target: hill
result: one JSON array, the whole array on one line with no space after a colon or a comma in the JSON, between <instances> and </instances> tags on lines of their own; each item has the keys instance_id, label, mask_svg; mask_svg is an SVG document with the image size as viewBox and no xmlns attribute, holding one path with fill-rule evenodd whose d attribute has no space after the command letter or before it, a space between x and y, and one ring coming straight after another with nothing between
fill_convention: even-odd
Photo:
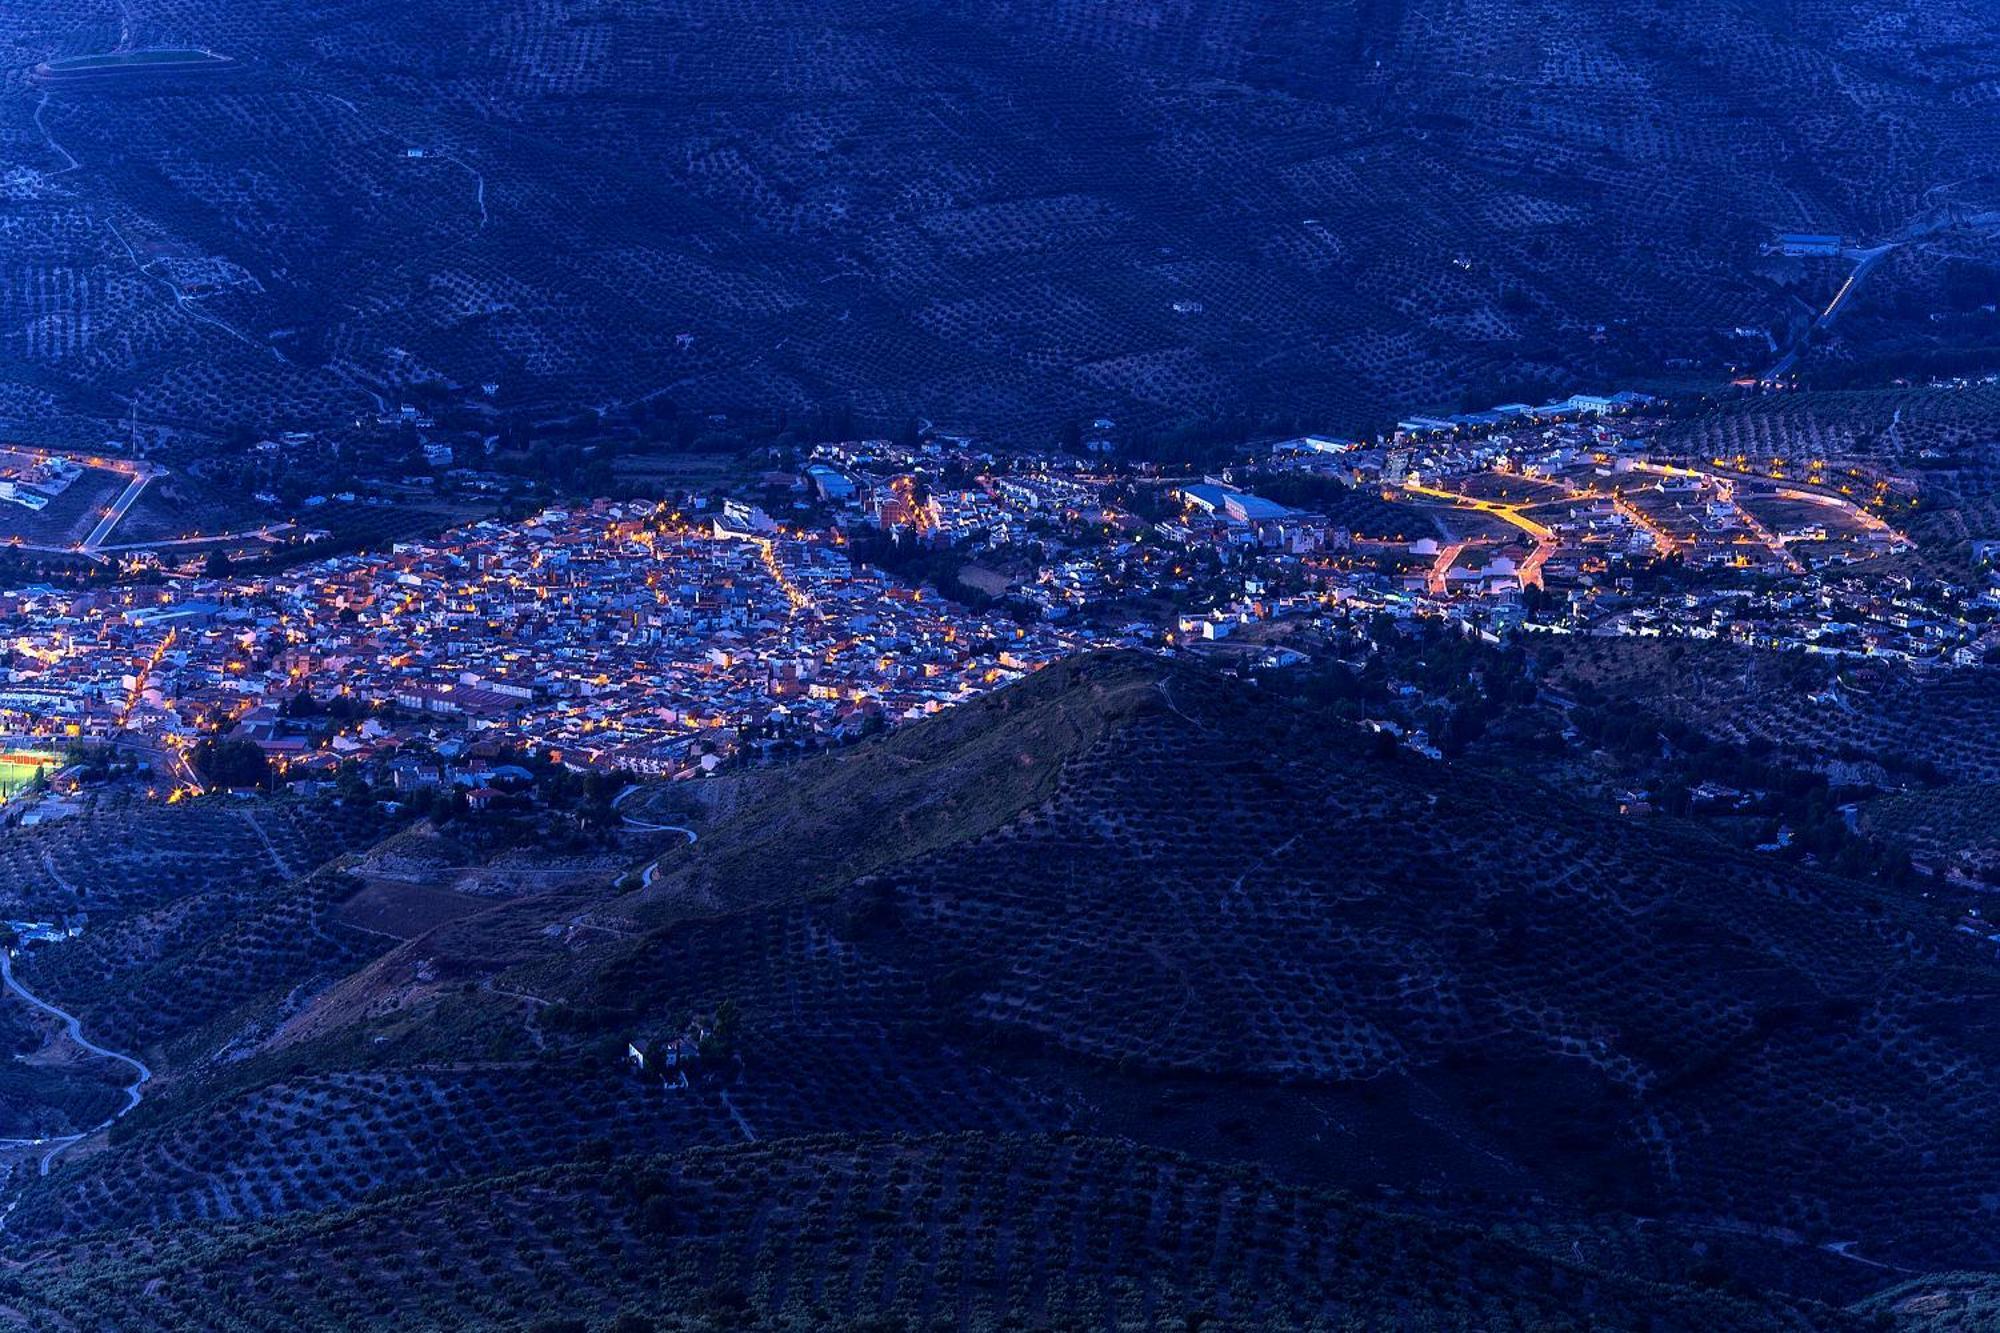
<instances>
[{"instance_id":1,"label":"hill","mask_svg":"<svg viewBox=\"0 0 2000 1333\"><path fill-rule=\"evenodd\" d=\"M1919 1266L1960 1245L1967 1263L1991 1262L1994 1235L1968 1182L2000 1169L1974 1150L1980 1093L1933 1085L1920 1071L1984 1050L1992 1038L1974 997L1993 993L1992 956L1918 902L1722 847L1694 832L1595 815L1515 774L1370 758L1357 736L1325 730L1312 707L1203 674L1153 671L1154 687L1113 732L1065 761L1058 790L1005 826L858 878L832 899L678 922L614 953L571 998L614 1027L736 999L748 1031L791 1052L864 1021L977 1050L1083 1106L1079 1122L1214 1154L1252 1156L1313 1178L1490 1194L1561 1191L1579 1205L1818 1236Z\"/></svg>"},{"instance_id":2,"label":"hill","mask_svg":"<svg viewBox=\"0 0 2000 1333\"><path fill-rule=\"evenodd\" d=\"M720 1162L746 1145L803 1163L925 1139L1036 1162L1083 1135L1287 1190L1350 1189L1380 1207L1625 1280L1826 1316L1909 1275L2000 1263L2000 1164L1983 1130L1997 1035L1980 1013L2000 984L1992 953L1917 897L1729 849L1692 826L1599 816L1513 770L1384 754L1327 715L1304 672L1248 683L1201 668L1113 655L1076 661L922 724L783 768L740 771L680 805L703 836L661 857L646 888L567 886L463 912L404 941L301 949L281 924L225 926L226 947L180 944L193 990L214 957L238 959L221 1018L176 1027L159 1081L140 1108L25 1187L7 1220L9 1243L48 1250L52 1272L155 1260L134 1244L155 1229L257 1252L324 1225L358 1237L399 1227L527 1169L576 1189L573 1163ZM706 1033L685 1085L629 1068L627 1044L665 1045L695 1020ZM701 1291L757 1241L770 1221L705 1228ZM869 1300L975 1302L957 1271ZM745 1277L758 1317L801 1318L809 1306ZM730 1197L769 1220L786 1206L740 1180ZM137 961L135 977L175 977L182 954ZM59 985L67 944L51 949L36 974ZM601 1297L607 1314L634 1290L622 1276ZM424 1244L416 1256L447 1272L457 1261ZM1317 1318L1274 1304L1272 1322ZM1484 1259L1460 1285L1485 1290ZM398 835L400 874L419 861ZM1215 1273L1253 1261L1232 1248Z\"/></svg>"},{"instance_id":3,"label":"hill","mask_svg":"<svg viewBox=\"0 0 2000 1333\"><path fill-rule=\"evenodd\" d=\"M172 1229L135 1250L96 1241L41 1252L0 1283L11 1317L32 1330L109 1324L128 1329L540 1328L663 1329L1004 1326L1447 1327L1768 1329L1808 1314L1818 1329L1867 1328L1856 1316L1608 1275L1491 1236L1274 1183L1256 1174L1091 1139L964 1138L885 1140L815 1139L549 1168L397 1199L300 1223Z\"/></svg>"},{"instance_id":4,"label":"hill","mask_svg":"<svg viewBox=\"0 0 2000 1333\"><path fill-rule=\"evenodd\" d=\"M1869 3L1505 4L968 0L924 6L751 0L357 4L176 0L159 5L29 5L0 30L1 114L17 165L0 318L17 351L0 377L0 421L88 444L135 406L142 426L189 434L331 428L420 382L451 382L472 400L545 419L670 399L696 424L710 411L833 411L892 428L909 418L1046 442L1067 422L1111 415L1128 436L1274 420L1330 430L1380 426L1396 412L1661 377L1713 380L1764 342L1733 329L1788 331L1847 276L1841 261L1760 255L1780 228L1880 240L1925 222L1941 203L1978 210L1997 144L1983 100L2000 70L1994 15L1975 3ZM1971 237L1944 256L1899 258L1869 284L1904 331L1992 266ZM112 59L114 49L204 59Z\"/></svg>"}]
</instances>

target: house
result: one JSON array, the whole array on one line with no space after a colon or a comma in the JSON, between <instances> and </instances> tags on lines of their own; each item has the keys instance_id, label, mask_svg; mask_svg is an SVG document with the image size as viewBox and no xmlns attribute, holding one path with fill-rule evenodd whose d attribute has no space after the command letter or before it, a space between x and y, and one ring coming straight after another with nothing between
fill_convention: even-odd
<instances>
[{"instance_id":1,"label":"house","mask_svg":"<svg viewBox=\"0 0 2000 1333\"><path fill-rule=\"evenodd\" d=\"M767 537L777 532L777 524L760 506L733 499L725 500L722 514L714 520L715 533L722 537Z\"/></svg>"},{"instance_id":2,"label":"house","mask_svg":"<svg viewBox=\"0 0 2000 1333\"><path fill-rule=\"evenodd\" d=\"M413 758L398 758L389 764L389 777L392 785L397 792L406 793L428 787L440 786L444 778L440 767L435 763L429 763Z\"/></svg>"},{"instance_id":3,"label":"house","mask_svg":"<svg viewBox=\"0 0 2000 1333\"><path fill-rule=\"evenodd\" d=\"M1211 641L1227 638L1239 627L1238 622L1213 615L1181 615L1177 621L1177 627L1183 636L1189 638L1198 638Z\"/></svg>"},{"instance_id":4,"label":"house","mask_svg":"<svg viewBox=\"0 0 2000 1333\"><path fill-rule=\"evenodd\" d=\"M660 1046L657 1051L660 1067L667 1070L684 1069L699 1061L701 1052L698 1038L688 1034L684 1034Z\"/></svg>"}]
</instances>

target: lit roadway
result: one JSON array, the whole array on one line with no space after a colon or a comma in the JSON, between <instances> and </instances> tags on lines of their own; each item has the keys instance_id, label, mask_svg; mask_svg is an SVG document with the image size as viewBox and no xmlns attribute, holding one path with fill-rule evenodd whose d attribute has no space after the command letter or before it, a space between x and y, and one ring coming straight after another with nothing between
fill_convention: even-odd
<instances>
[{"instance_id":1,"label":"lit roadway","mask_svg":"<svg viewBox=\"0 0 2000 1333\"><path fill-rule=\"evenodd\" d=\"M1429 590L1434 595L1444 596L1448 589L1447 576L1462 554L1474 543L1468 539L1449 544L1441 549L1429 575Z\"/></svg>"},{"instance_id":2,"label":"lit roadway","mask_svg":"<svg viewBox=\"0 0 2000 1333\"><path fill-rule=\"evenodd\" d=\"M56 459L127 477L127 485L83 540L71 546L28 542L15 537L6 544L17 549L79 554L103 564L107 553L160 548L253 541L273 541L280 535L295 529L295 522L270 523L252 530L190 536L132 543L108 544L113 533L153 480L169 474L166 468L146 461L97 455L74 455L27 445L0 444L0 451L47 460Z\"/></svg>"},{"instance_id":3,"label":"lit roadway","mask_svg":"<svg viewBox=\"0 0 2000 1333\"><path fill-rule=\"evenodd\" d=\"M118 725L122 730L141 700L149 678L158 668L165 655L171 648L178 633L170 628L165 636L154 648L150 656L144 664L135 666L133 685L117 720Z\"/></svg>"},{"instance_id":4,"label":"lit roadway","mask_svg":"<svg viewBox=\"0 0 2000 1333\"><path fill-rule=\"evenodd\" d=\"M1597 499L1609 499L1617 512L1643 531L1653 540L1660 555L1664 557L1673 553L1680 545L1661 524L1614 490L1608 495L1595 487L1580 487L1571 482L1564 481L1565 494L1570 498ZM1677 475L1701 475L1683 470L1657 469Z\"/></svg>"},{"instance_id":5,"label":"lit roadway","mask_svg":"<svg viewBox=\"0 0 2000 1333\"><path fill-rule=\"evenodd\" d=\"M1719 488L1719 497L1729 504L1751 533L1777 557L1792 574L1804 574L1806 570L1804 565L1765 524L1746 508L1735 502L1733 486L1725 489Z\"/></svg>"},{"instance_id":6,"label":"lit roadway","mask_svg":"<svg viewBox=\"0 0 2000 1333\"><path fill-rule=\"evenodd\" d=\"M81 553L92 554L100 548L159 471L145 464L139 464L131 474L127 486L114 503L106 510L99 522L77 548Z\"/></svg>"},{"instance_id":7,"label":"lit roadway","mask_svg":"<svg viewBox=\"0 0 2000 1333\"><path fill-rule=\"evenodd\" d=\"M1661 523L1651 517L1620 495L1614 494L1612 498L1614 507L1617 511L1643 530L1653 539L1662 557L1671 556L1678 547L1678 543Z\"/></svg>"},{"instance_id":8,"label":"lit roadway","mask_svg":"<svg viewBox=\"0 0 2000 1333\"><path fill-rule=\"evenodd\" d=\"M1805 567L1773 532L1735 499L1735 480L1726 475L1673 465L1642 463L1634 465L1635 470L1665 475L1701 478L1715 486L1719 498L1730 505L1748 528L1794 573L1805 573ZM1906 540L1887 522L1846 497L1780 486L1774 490L1779 498L1836 508L1852 516L1863 528L1885 534L1893 540Z\"/></svg>"},{"instance_id":9,"label":"lit roadway","mask_svg":"<svg viewBox=\"0 0 2000 1333\"><path fill-rule=\"evenodd\" d=\"M1542 584L1541 569L1560 542L1552 530L1526 516L1518 505L1484 500L1411 482L1405 482L1405 489L1415 494L1445 501L1457 506L1489 514L1521 530L1533 539L1535 548L1518 569L1519 580L1524 586Z\"/></svg>"},{"instance_id":10,"label":"lit roadway","mask_svg":"<svg viewBox=\"0 0 2000 1333\"><path fill-rule=\"evenodd\" d=\"M28 542L16 535L5 543L15 549L79 555L104 564L109 553L162 548L256 541L271 542L297 527L292 521L273 523L249 530L109 545L110 537L153 480L168 475L168 469L146 461L95 455L74 455L27 445L0 444L0 451L46 460L56 459L127 477L127 485L113 503L102 512L97 523L83 540L73 545Z\"/></svg>"},{"instance_id":11,"label":"lit roadway","mask_svg":"<svg viewBox=\"0 0 2000 1333\"><path fill-rule=\"evenodd\" d=\"M48 461L55 460L119 474L128 478L128 484L83 541L68 547L24 542L16 538L7 544L19 548L80 554L101 562L98 551L153 479L166 474L167 469L145 461L96 455L76 455L29 445L0 444L0 451Z\"/></svg>"},{"instance_id":12,"label":"lit roadway","mask_svg":"<svg viewBox=\"0 0 2000 1333\"><path fill-rule=\"evenodd\" d=\"M1856 262L1853 269L1817 319L1812 321L1812 328L1826 328L1849 302L1873 269L1901 244L1900 240L1891 240L1868 250L1844 250L1844 254ZM1778 363L1764 373L1764 381L1777 380L1791 373L1804 351L1804 344L1799 344L1778 358Z\"/></svg>"},{"instance_id":13,"label":"lit roadway","mask_svg":"<svg viewBox=\"0 0 2000 1333\"><path fill-rule=\"evenodd\" d=\"M272 541L278 536L295 528L296 524L289 522L280 522L247 531L212 534L199 534L187 537L101 546L100 551L126 551L197 545L210 545L243 542L255 540Z\"/></svg>"},{"instance_id":14,"label":"lit roadway","mask_svg":"<svg viewBox=\"0 0 2000 1333\"><path fill-rule=\"evenodd\" d=\"M1884 519L1845 497L1781 486L1775 492L1780 498L1837 508L1850 515L1866 529L1883 534L1898 543L1908 543L1909 539Z\"/></svg>"}]
</instances>

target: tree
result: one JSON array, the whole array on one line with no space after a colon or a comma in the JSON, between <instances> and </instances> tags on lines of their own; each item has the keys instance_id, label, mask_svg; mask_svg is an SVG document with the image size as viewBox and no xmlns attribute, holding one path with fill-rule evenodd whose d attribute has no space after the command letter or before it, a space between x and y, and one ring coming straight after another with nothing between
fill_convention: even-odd
<instances>
[{"instance_id":1,"label":"tree","mask_svg":"<svg viewBox=\"0 0 2000 1333\"><path fill-rule=\"evenodd\" d=\"M741 1030L741 1010L734 998L726 998L717 1005L710 1034L701 1044L701 1053L704 1059L724 1059L734 1052L736 1040Z\"/></svg>"},{"instance_id":2,"label":"tree","mask_svg":"<svg viewBox=\"0 0 2000 1333\"><path fill-rule=\"evenodd\" d=\"M252 742L243 740L206 740L195 748L193 765L205 784L223 787L248 787L262 785L270 776L269 763L261 749Z\"/></svg>"}]
</instances>

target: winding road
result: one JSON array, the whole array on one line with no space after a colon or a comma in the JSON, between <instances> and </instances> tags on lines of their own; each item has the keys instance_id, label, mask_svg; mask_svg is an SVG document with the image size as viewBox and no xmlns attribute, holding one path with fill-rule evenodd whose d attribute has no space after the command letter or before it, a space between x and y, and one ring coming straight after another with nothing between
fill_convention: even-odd
<instances>
[{"instance_id":1,"label":"winding road","mask_svg":"<svg viewBox=\"0 0 2000 1333\"><path fill-rule=\"evenodd\" d=\"M697 835L694 830L685 826L655 823L627 815L623 817L624 826L635 831L644 832L668 832L681 834L686 838L689 845L693 845L697 840Z\"/></svg>"},{"instance_id":2,"label":"winding road","mask_svg":"<svg viewBox=\"0 0 2000 1333\"><path fill-rule=\"evenodd\" d=\"M42 133L48 147L65 159L66 165L57 172L44 173L45 176L59 175L75 170L81 165L79 161L56 141L47 129L43 119L43 113L49 101L49 94L45 91L37 104L33 118L36 128Z\"/></svg>"},{"instance_id":3,"label":"winding road","mask_svg":"<svg viewBox=\"0 0 2000 1333\"><path fill-rule=\"evenodd\" d=\"M698 836L694 830L685 826L658 823L640 819L631 815L621 815L625 828L640 832L664 832L677 833L685 837L687 845L692 846L697 842ZM658 867L656 860L647 865L641 876L642 887L650 887ZM612 801L614 809L630 796L642 789L638 786L629 786Z\"/></svg>"},{"instance_id":4,"label":"winding road","mask_svg":"<svg viewBox=\"0 0 2000 1333\"><path fill-rule=\"evenodd\" d=\"M0 1140L0 1146L49 1146L49 1151L40 1159L39 1174L46 1176L55 1157L71 1145L107 1128L139 1105L143 1096L142 1087L154 1077L149 1067L136 1058L98 1045L82 1035L80 1019L66 1011L32 994L19 983L12 972L10 951L0 950L0 978L8 989L31 1005L59 1019L73 1042L90 1053L128 1066L136 1072L137 1078L125 1088L127 1103L105 1120L81 1133L56 1138L32 1140Z\"/></svg>"},{"instance_id":5,"label":"winding road","mask_svg":"<svg viewBox=\"0 0 2000 1333\"><path fill-rule=\"evenodd\" d=\"M441 159L465 170L473 176L476 186L475 201L479 214L479 226L481 230L485 229L490 220L486 202L486 188L483 174L479 171L455 156L446 156Z\"/></svg>"},{"instance_id":6,"label":"winding road","mask_svg":"<svg viewBox=\"0 0 2000 1333\"><path fill-rule=\"evenodd\" d=\"M685 826L657 823L626 814L620 817L625 827L639 832L672 832L682 834L690 846L695 843L698 836L694 830ZM612 805L614 809L624 804L627 799L645 789L639 785L626 786L613 800Z\"/></svg>"}]
</instances>

